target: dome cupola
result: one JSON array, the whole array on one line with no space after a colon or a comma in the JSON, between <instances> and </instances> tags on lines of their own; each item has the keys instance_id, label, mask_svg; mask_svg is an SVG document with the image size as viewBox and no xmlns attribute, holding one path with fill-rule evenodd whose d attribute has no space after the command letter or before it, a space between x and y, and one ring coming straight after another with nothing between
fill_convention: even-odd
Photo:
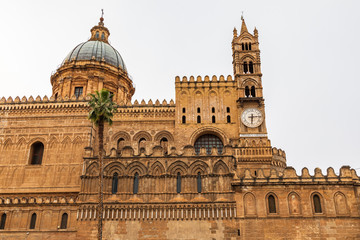
<instances>
[{"instance_id":1,"label":"dome cupola","mask_svg":"<svg viewBox=\"0 0 360 240\"><path fill-rule=\"evenodd\" d=\"M124 61L118 51L110 45L108 40L110 33L108 29L104 26L104 19L102 15L98 24L91 29L91 36L89 40L79 44L67 55L62 63L55 73L51 77L51 82L53 89L53 95L55 98L60 97L76 97L85 96L103 88L109 90L113 95L114 102L123 103L128 103L135 91L131 80L128 75Z\"/></svg>"}]
</instances>

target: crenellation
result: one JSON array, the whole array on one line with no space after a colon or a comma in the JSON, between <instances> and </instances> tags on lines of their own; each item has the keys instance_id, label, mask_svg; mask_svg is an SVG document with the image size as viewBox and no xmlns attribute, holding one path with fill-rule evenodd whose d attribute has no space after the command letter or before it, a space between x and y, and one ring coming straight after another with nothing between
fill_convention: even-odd
<instances>
[{"instance_id":1,"label":"crenellation","mask_svg":"<svg viewBox=\"0 0 360 240\"><path fill-rule=\"evenodd\" d=\"M349 183L353 184L359 182L360 178L356 174L355 170L351 169L347 166L340 167L340 174L337 176L332 168L327 168L327 175L323 175L320 168L315 168L313 177L310 175L307 168L302 168L302 175L298 176L295 169L291 167L287 167L281 172L275 169L271 169L270 174L266 175L263 171L263 169L258 169L256 175L249 169L245 169L243 176L239 176L239 182L251 182L255 184L258 183L263 183L265 178L267 182L278 183L294 183L305 184L309 183L311 184L315 182L318 183L325 183L329 184L334 183L338 184L340 182L343 184Z\"/></svg>"}]
</instances>

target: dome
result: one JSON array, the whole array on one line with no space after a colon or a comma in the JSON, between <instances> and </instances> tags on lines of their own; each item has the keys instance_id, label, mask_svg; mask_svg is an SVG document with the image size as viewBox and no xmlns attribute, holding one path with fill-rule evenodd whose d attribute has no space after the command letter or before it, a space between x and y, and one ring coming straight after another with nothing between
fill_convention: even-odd
<instances>
[{"instance_id":1,"label":"dome","mask_svg":"<svg viewBox=\"0 0 360 240\"><path fill-rule=\"evenodd\" d=\"M74 61L80 61L84 60L88 61L92 60L101 61L105 61L106 63L118 68L120 68L126 72L127 72L125 64L121 56L118 51L109 44L105 42L101 41L93 40L89 40L89 41L82 43L78 45L68 54L64 60L61 65L63 65L67 62Z\"/></svg>"}]
</instances>

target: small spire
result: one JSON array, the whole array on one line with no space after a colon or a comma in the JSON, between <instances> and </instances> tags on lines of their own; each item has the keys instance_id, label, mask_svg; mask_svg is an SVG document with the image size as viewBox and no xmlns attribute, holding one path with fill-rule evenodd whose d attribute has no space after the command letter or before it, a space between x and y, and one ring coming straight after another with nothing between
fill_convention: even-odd
<instances>
[{"instance_id":1,"label":"small spire","mask_svg":"<svg viewBox=\"0 0 360 240\"><path fill-rule=\"evenodd\" d=\"M237 36L237 30L235 26L233 32L234 38L238 37Z\"/></svg>"},{"instance_id":2,"label":"small spire","mask_svg":"<svg viewBox=\"0 0 360 240\"><path fill-rule=\"evenodd\" d=\"M104 12L102 8L101 10L102 14L101 15L100 21L98 25L100 26L104 26L104 22L103 24L104 18L103 19Z\"/></svg>"},{"instance_id":3,"label":"small spire","mask_svg":"<svg viewBox=\"0 0 360 240\"><path fill-rule=\"evenodd\" d=\"M258 35L258 31L256 27L254 29L254 35L257 36Z\"/></svg>"},{"instance_id":4,"label":"small spire","mask_svg":"<svg viewBox=\"0 0 360 240\"><path fill-rule=\"evenodd\" d=\"M245 22L245 21L242 14L241 18L242 22L241 30L240 34L245 33L243 32L248 32Z\"/></svg>"}]
</instances>

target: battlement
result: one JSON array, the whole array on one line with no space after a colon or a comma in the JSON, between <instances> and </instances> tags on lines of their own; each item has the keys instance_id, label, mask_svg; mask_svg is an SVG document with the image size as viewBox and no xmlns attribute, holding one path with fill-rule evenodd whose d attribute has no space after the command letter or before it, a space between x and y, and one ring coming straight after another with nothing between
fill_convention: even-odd
<instances>
[{"instance_id":1,"label":"battlement","mask_svg":"<svg viewBox=\"0 0 360 240\"><path fill-rule=\"evenodd\" d=\"M51 96L50 98L45 95L42 99L39 95L35 99L32 95L28 98L25 96L21 98L18 95L14 100L11 96L6 99L3 96L0 100L0 110L15 110L32 109L51 108L74 107L86 107L88 101L92 98L89 96L81 96L77 97L74 95L70 98L66 96L65 98L57 97ZM175 107L175 102L171 99L168 103L165 99L160 103L159 99L154 102L150 99L147 103L143 100L139 103L136 99L133 104L132 102L119 104L117 109L140 107Z\"/></svg>"},{"instance_id":2,"label":"battlement","mask_svg":"<svg viewBox=\"0 0 360 240\"><path fill-rule=\"evenodd\" d=\"M274 148L273 146L272 151L273 156L278 156L286 159L286 155L285 151L284 151L281 149L279 149L275 147Z\"/></svg>"},{"instance_id":3,"label":"battlement","mask_svg":"<svg viewBox=\"0 0 360 240\"><path fill-rule=\"evenodd\" d=\"M197 86L198 88L199 84L203 87L210 86L228 86L226 87L232 86L236 86L236 82L235 81L230 74L226 78L222 75L220 75L219 79L217 76L213 75L211 79L207 74L203 79L201 76L196 76L198 77L190 76L188 79L185 75L181 80L179 76L175 76L175 85L178 87L183 87L186 83L186 87Z\"/></svg>"},{"instance_id":4,"label":"battlement","mask_svg":"<svg viewBox=\"0 0 360 240\"><path fill-rule=\"evenodd\" d=\"M327 170L327 174L323 175L322 171L319 167L314 170L314 175L310 175L308 168L303 168L300 176L297 174L295 169L291 167L287 167L282 171L278 171L275 169L271 169L269 175L265 175L263 169L259 169L255 172L247 169L240 175L238 181L233 182L232 185L249 184L254 184L275 183L284 184L288 183L295 184L322 184L320 183L328 184L341 182L344 183L353 183L360 184L360 179L355 170L350 168L349 166L344 166L340 168L340 174L336 175L333 168L329 167Z\"/></svg>"},{"instance_id":5,"label":"battlement","mask_svg":"<svg viewBox=\"0 0 360 240\"><path fill-rule=\"evenodd\" d=\"M89 96L85 96L87 97L82 96L76 97L74 94L70 99L67 95L63 98L59 97L55 98L54 96L48 97L45 95L42 99L39 95L34 99L33 95L28 98L24 95L21 99L18 95L14 100L11 96L7 99L3 96L0 100L0 105L11 104L22 104L37 103L41 103L58 102L56 103L63 102L80 102L89 101L91 97Z\"/></svg>"},{"instance_id":6,"label":"battlement","mask_svg":"<svg viewBox=\"0 0 360 240\"><path fill-rule=\"evenodd\" d=\"M133 104L126 105L124 106L138 107L149 107L160 106L158 107L167 106L165 107L175 106L175 103L173 99L170 100L169 103L165 99L160 103L161 102L157 99L154 104L154 102L151 99L146 103L144 99L143 98L140 104L138 100L135 100ZM119 106L122 107L124 107L123 106Z\"/></svg>"}]
</instances>

